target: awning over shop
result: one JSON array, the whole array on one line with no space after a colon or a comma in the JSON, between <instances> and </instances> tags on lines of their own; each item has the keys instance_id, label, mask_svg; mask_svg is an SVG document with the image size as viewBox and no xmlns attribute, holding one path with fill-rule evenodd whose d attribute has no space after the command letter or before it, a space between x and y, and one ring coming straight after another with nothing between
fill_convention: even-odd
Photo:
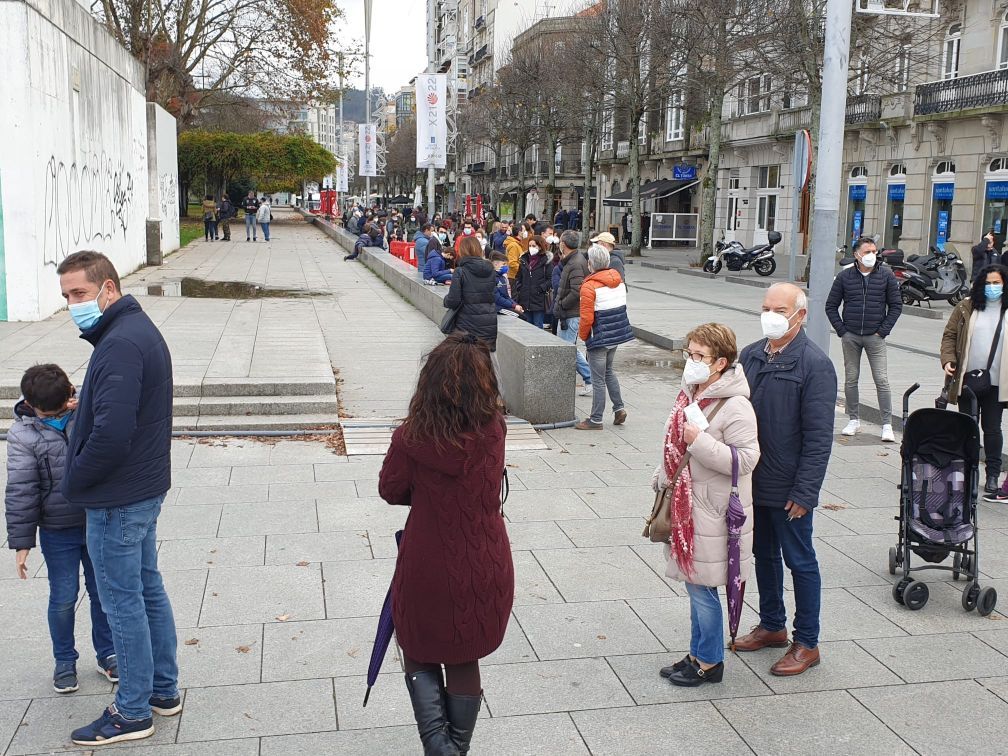
<instances>
[{"instance_id":1,"label":"awning over shop","mask_svg":"<svg viewBox=\"0 0 1008 756\"><path fill-rule=\"evenodd\" d=\"M580 199L584 197L584 186L576 186L575 190L579 198ZM593 184L591 191L591 199L596 199L598 195L598 186Z\"/></svg>"},{"instance_id":2,"label":"awning over shop","mask_svg":"<svg viewBox=\"0 0 1008 756\"><path fill-rule=\"evenodd\" d=\"M647 182L640 187L641 201L651 201L669 196L699 183L696 179L692 181L665 179L660 179ZM602 201L605 206L629 206L631 199L631 190L624 191L607 197Z\"/></svg>"}]
</instances>

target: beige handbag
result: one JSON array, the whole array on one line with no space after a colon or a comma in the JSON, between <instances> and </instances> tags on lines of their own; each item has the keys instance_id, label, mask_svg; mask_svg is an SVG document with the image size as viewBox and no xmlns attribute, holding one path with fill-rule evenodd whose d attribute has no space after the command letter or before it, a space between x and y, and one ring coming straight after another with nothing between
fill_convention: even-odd
<instances>
[{"instance_id":1,"label":"beige handbag","mask_svg":"<svg viewBox=\"0 0 1008 756\"><path fill-rule=\"evenodd\" d=\"M687 450L683 456L672 478L667 486L662 486L656 494L650 516L646 520L642 536L655 543L668 543L670 538L671 522L671 509L675 485L689 461L691 456ZM707 417L708 421L712 421L724 403L724 400L718 400L713 406Z\"/></svg>"}]
</instances>

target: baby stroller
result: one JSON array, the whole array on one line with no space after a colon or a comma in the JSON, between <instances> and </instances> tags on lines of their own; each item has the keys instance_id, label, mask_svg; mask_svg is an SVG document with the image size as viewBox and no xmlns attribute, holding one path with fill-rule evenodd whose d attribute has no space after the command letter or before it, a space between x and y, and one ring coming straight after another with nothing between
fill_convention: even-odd
<instances>
[{"instance_id":1,"label":"baby stroller","mask_svg":"<svg viewBox=\"0 0 1008 756\"><path fill-rule=\"evenodd\" d=\"M971 391L963 386L961 401L968 400L974 409L970 414L935 408L920 409L908 415L910 395L920 387L916 382L903 395L903 439L901 449L902 464L898 543L889 550L889 573L894 576L901 567L903 576L891 589L894 600L912 610L920 610L930 598L927 583L912 578L910 573L925 570L948 570L955 581L965 576L967 582L962 597L962 606L967 612L976 609L981 616L988 616L995 609L997 594L992 586L981 588L978 580L979 570L977 512L980 452L980 433L976 417L976 401ZM911 552L927 563L911 568ZM951 554L954 558L951 566L941 565Z\"/></svg>"}]
</instances>

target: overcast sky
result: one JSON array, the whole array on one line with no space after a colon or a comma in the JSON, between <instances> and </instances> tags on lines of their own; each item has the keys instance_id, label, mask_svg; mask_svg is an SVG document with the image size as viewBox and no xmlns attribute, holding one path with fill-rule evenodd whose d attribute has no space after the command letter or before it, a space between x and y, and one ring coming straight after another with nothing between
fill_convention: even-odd
<instances>
[{"instance_id":1,"label":"overcast sky","mask_svg":"<svg viewBox=\"0 0 1008 756\"><path fill-rule=\"evenodd\" d=\"M387 94L392 94L426 68L426 0L374 0L371 33L371 85L383 87ZM342 31L348 38L359 41L363 48L364 32L364 0L338 0L338 4L344 12L344 27ZM364 85L363 64L359 76L353 85L362 89Z\"/></svg>"}]
</instances>

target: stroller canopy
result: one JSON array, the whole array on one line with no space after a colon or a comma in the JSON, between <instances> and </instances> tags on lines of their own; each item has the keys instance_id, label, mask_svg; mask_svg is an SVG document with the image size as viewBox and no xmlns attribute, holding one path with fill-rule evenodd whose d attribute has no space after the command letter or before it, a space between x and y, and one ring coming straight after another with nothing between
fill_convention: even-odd
<instances>
[{"instance_id":1,"label":"stroller canopy","mask_svg":"<svg viewBox=\"0 0 1008 756\"><path fill-rule=\"evenodd\" d=\"M952 459L963 459L968 467L975 467L979 464L980 450L980 433L976 420L969 414L933 408L924 408L911 413L904 425L901 455L904 462L910 462L916 456L938 467L946 467Z\"/></svg>"}]
</instances>

